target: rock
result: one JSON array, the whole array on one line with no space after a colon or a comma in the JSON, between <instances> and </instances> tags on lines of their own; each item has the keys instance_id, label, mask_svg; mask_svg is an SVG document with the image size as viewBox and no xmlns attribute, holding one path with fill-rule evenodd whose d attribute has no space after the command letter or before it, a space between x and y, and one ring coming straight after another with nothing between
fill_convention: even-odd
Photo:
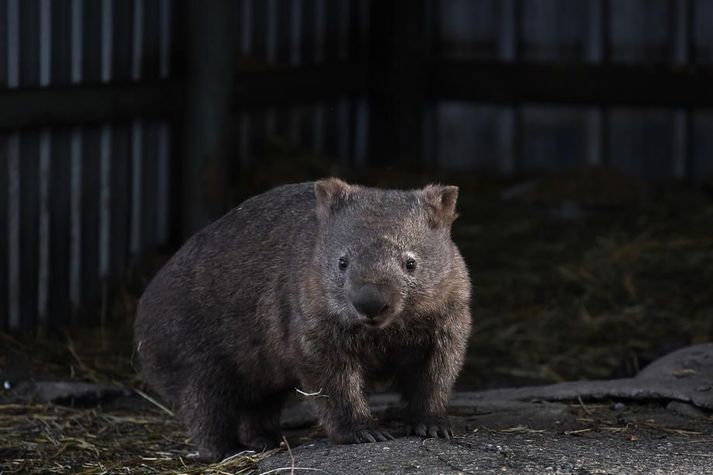
<instances>
[{"instance_id":1,"label":"rock","mask_svg":"<svg viewBox=\"0 0 713 475\"><path fill-rule=\"evenodd\" d=\"M613 380L567 382L543 386L491 390L469 394L472 399L504 401L509 400L532 400L537 399L551 401L600 400L613 399L646 400L672 400L689 403L701 409L713 410L713 391L703 391L699 389L710 384L713 379L713 343L706 343L681 349L654 361L635 377Z\"/></svg>"},{"instance_id":2,"label":"rock","mask_svg":"<svg viewBox=\"0 0 713 475\"><path fill-rule=\"evenodd\" d=\"M666 409L680 415L692 418L705 418L709 415L704 411L691 404L679 402L680 401L670 401L666 407Z\"/></svg>"},{"instance_id":3,"label":"rock","mask_svg":"<svg viewBox=\"0 0 713 475\"><path fill-rule=\"evenodd\" d=\"M17 384L9 395L10 400L29 402L50 403L62 405L93 405L104 401L108 401L123 396L127 397L133 394L132 390L115 386L94 383L67 381L24 381Z\"/></svg>"},{"instance_id":4,"label":"rock","mask_svg":"<svg viewBox=\"0 0 713 475\"><path fill-rule=\"evenodd\" d=\"M640 379L674 380L678 381L683 378L688 379L694 379L700 382L695 386L698 387L704 385L710 386L713 381L713 343L706 343L683 348L668 354L654 361L641 371L635 378Z\"/></svg>"}]
</instances>

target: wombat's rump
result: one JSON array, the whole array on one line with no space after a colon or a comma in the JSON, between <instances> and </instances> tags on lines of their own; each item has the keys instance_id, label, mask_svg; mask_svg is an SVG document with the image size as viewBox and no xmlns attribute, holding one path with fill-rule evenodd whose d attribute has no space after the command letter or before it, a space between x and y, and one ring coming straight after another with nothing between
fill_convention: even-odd
<instances>
[{"instance_id":1,"label":"wombat's rump","mask_svg":"<svg viewBox=\"0 0 713 475\"><path fill-rule=\"evenodd\" d=\"M280 413L286 395L297 388L326 396L312 398L329 439L336 443L382 441L389 435L375 427L364 393L365 381L389 377L403 395L412 432L424 436L450 436L446 407L451 387L462 365L471 323L469 307L470 284L464 261L450 238L450 227L456 216L457 187L434 185L415 191L382 190L350 185L336 179L281 186L246 201L189 239L152 281L139 302L134 337L145 380L177 408L204 459L219 459L246 447L258 449L275 446L280 440Z\"/></svg>"}]
</instances>

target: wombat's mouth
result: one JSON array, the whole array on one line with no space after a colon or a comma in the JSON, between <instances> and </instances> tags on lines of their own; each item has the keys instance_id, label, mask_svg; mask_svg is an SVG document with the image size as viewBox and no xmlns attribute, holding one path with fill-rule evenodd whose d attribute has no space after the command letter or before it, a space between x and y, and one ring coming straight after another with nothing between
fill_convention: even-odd
<instances>
[{"instance_id":1,"label":"wombat's mouth","mask_svg":"<svg viewBox=\"0 0 713 475\"><path fill-rule=\"evenodd\" d=\"M393 314L387 315L382 315L375 317L361 317L359 321L361 324L369 328L380 329L385 327L389 325L393 319Z\"/></svg>"}]
</instances>

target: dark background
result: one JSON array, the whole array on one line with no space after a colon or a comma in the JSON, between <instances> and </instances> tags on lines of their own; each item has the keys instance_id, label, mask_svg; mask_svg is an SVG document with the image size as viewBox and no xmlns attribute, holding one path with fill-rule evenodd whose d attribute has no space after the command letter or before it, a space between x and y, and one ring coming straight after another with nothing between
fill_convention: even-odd
<instances>
[{"instance_id":1,"label":"dark background","mask_svg":"<svg viewBox=\"0 0 713 475\"><path fill-rule=\"evenodd\" d=\"M475 289L472 353L461 384L476 386L629 375L657 356L678 347L713 338L713 207L711 195L713 164L713 0L125 0L0 0L0 330L31 338L60 337L66 332L101 330L100 345L109 348L108 333L125 354L135 301L155 270L188 235L246 197L282 183L335 175L364 184L411 188L437 180L461 185L461 216L453 233L469 264Z\"/></svg>"}]
</instances>

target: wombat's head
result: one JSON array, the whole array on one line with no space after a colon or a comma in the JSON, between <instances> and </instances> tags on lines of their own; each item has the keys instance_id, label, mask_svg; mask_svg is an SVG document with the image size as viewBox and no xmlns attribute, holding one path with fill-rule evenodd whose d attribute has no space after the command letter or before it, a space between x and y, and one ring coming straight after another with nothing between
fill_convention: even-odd
<instances>
[{"instance_id":1,"label":"wombat's head","mask_svg":"<svg viewBox=\"0 0 713 475\"><path fill-rule=\"evenodd\" d=\"M443 301L441 293L458 254L450 238L450 228L457 215L455 211L458 188L453 186L430 185L423 189L412 191L381 190L350 185L333 178L315 182L316 212L320 231L317 239L315 256L329 311L348 324L362 324L380 329L400 318L426 313Z\"/></svg>"}]
</instances>

